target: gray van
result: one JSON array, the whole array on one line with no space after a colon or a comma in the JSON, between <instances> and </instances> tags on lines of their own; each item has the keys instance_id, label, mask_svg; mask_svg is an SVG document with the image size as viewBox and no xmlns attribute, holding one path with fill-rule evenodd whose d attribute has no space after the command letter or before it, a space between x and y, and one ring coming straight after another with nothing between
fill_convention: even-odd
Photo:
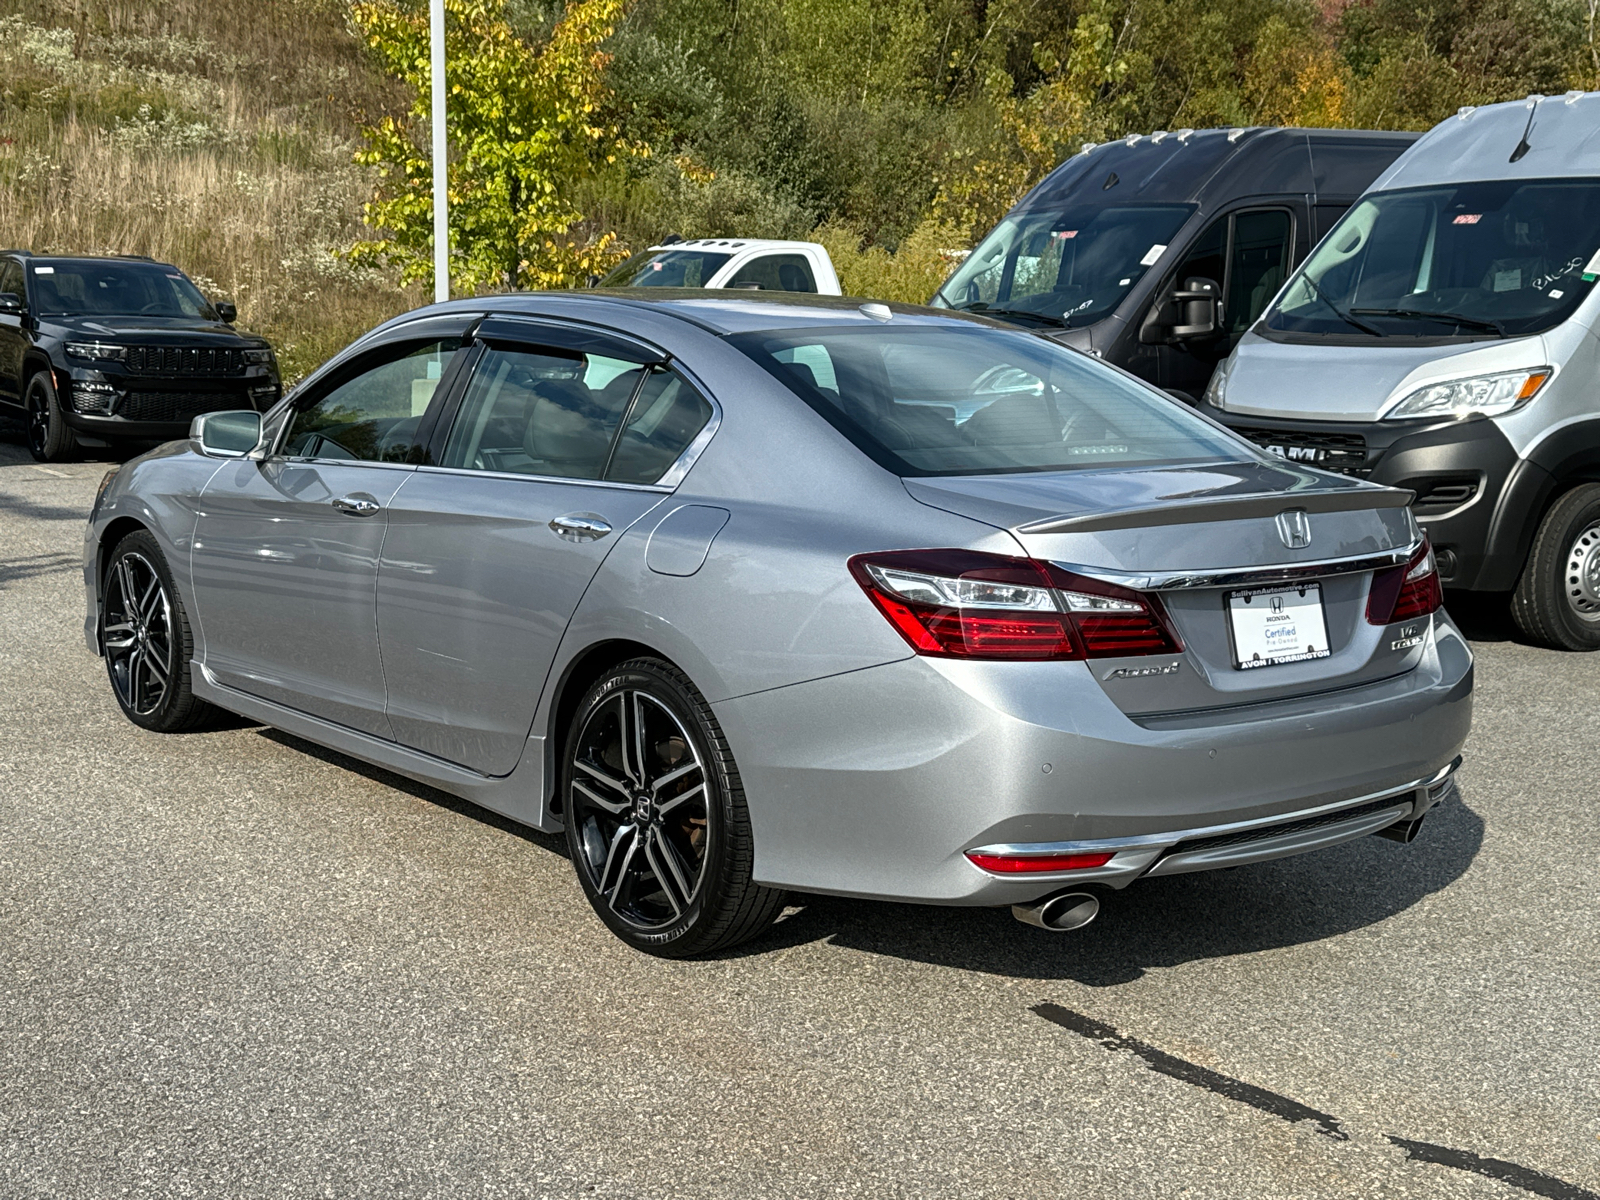
<instances>
[{"instance_id":1,"label":"gray van","mask_svg":"<svg viewBox=\"0 0 1600 1200\"><path fill-rule=\"evenodd\" d=\"M1236 128L1137 135L1080 151L1034 188L970 254L930 302L935 306L974 311L1032 328L1113 363L1195 404L1215 369L1262 312L1297 263L1367 187L1420 135L1413 133L1277 128Z\"/></svg>"},{"instance_id":2,"label":"gray van","mask_svg":"<svg viewBox=\"0 0 1600 1200\"><path fill-rule=\"evenodd\" d=\"M1384 173L1320 244L1237 346L1206 392L1210 414L1283 457L1414 491L1413 513L1430 536L1446 588L1509 595L1513 618L1527 637L1573 651L1600 649L1600 294L1600 93L1573 93L1461 110L1428 132Z\"/></svg>"}]
</instances>

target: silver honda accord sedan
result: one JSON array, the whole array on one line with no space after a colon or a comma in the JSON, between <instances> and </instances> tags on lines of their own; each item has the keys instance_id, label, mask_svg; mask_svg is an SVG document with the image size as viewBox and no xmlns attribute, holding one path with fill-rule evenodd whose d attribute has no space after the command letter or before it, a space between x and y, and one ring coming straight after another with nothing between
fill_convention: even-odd
<instances>
[{"instance_id":1,"label":"silver honda accord sedan","mask_svg":"<svg viewBox=\"0 0 1600 1200\"><path fill-rule=\"evenodd\" d=\"M1276 859L1376 833L1407 843L1450 788L1471 719L1472 654L1445 612L1431 551L1406 505L1410 494L1280 461L1125 373L1043 337L958 314L838 300L651 293L495 296L428 307L384 324L329 362L268 413L221 412L107 477L86 531L87 636L128 719L149 730L182 731L225 709L435 786L566 840L581 888L605 924L633 947L665 956L705 955L760 933L795 891L966 905L1010 905L1021 919L1058 931L1087 923L1106 896L1141 879Z\"/></svg>"}]
</instances>

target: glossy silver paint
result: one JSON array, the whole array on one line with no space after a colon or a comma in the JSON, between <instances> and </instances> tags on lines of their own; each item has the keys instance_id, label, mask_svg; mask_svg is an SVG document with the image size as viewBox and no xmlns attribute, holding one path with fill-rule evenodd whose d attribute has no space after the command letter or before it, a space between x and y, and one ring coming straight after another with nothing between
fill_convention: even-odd
<instances>
[{"instance_id":1,"label":"glossy silver paint","mask_svg":"<svg viewBox=\"0 0 1600 1200\"><path fill-rule=\"evenodd\" d=\"M711 424L656 487L643 487L389 464L303 463L266 453L222 461L179 442L124 467L95 508L86 539L87 640L99 651L100 563L109 544L138 524L155 532L195 626L195 691L223 707L421 780L548 831L561 828L552 800L562 700L587 685L586 654L624 642L676 663L712 704L740 768L755 835L757 881L805 890L971 904L1023 904L1061 888L1060 878L995 877L963 856L972 847L1160 836L1241 822L1278 823L1410 791L1454 762L1471 724L1472 655L1445 614L1380 628L1362 619L1372 569L1408 555L1419 532L1392 492L1265 458L1241 443L1239 462L1210 467L903 480L880 468L721 335L748 329L879 323L846 304L679 298L650 304L596 294L496 297L496 306L532 317L619 330L668 354L717 408ZM1186 644L1179 655L1067 662L972 662L915 656L844 568L852 554L910 547L956 547L1075 564L1069 569L1158 586ZM1245 672L1232 669L1216 608L1231 580L1304 572L1322 581L1334 654L1325 659ZM328 368L384 340L466 324L485 309L483 301L442 306L379 328ZM1306 509L1311 543L1286 546L1275 516ZM892 321L940 326L963 318L897 309ZM359 516L334 502L365 496L379 511Z\"/></svg>"}]
</instances>

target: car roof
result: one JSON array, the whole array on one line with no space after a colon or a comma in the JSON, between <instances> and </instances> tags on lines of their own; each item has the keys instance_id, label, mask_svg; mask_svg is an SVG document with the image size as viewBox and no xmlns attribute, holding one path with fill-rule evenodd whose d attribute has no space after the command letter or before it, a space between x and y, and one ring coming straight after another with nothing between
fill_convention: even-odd
<instances>
[{"instance_id":1,"label":"car roof","mask_svg":"<svg viewBox=\"0 0 1600 1200\"><path fill-rule=\"evenodd\" d=\"M1600 177L1600 92L1572 91L1556 97L1531 96L1523 100L1461 109L1431 129L1372 184L1371 191L1490 180L1571 177Z\"/></svg>"},{"instance_id":2,"label":"car roof","mask_svg":"<svg viewBox=\"0 0 1600 1200\"><path fill-rule=\"evenodd\" d=\"M819 243L791 240L747 238L700 238L649 246L649 251L654 252L693 249L732 252L751 249L766 251L798 251L821 248Z\"/></svg>"},{"instance_id":3,"label":"car roof","mask_svg":"<svg viewBox=\"0 0 1600 1200\"><path fill-rule=\"evenodd\" d=\"M80 262L130 262L167 267L176 271L180 268L148 256L130 254L114 255L64 254L36 254L31 251L22 249L9 249L0 251L0 255L10 256L41 264L58 264Z\"/></svg>"},{"instance_id":4,"label":"car roof","mask_svg":"<svg viewBox=\"0 0 1600 1200\"><path fill-rule=\"evenodd\" d=\"M880 327L886 325L948 328L978 326L1018 333L1016 327L976 315L910 305L807 293L757 293L761 299L750 299L751 293L701 289L638 288L588 291L514 293L451 301L418 309L387 322L381 329L427 316L462 312L586 319L628 330L629 315L643 309L673 317L717 335L807 327Z\"/></svg>"}]
</instances>

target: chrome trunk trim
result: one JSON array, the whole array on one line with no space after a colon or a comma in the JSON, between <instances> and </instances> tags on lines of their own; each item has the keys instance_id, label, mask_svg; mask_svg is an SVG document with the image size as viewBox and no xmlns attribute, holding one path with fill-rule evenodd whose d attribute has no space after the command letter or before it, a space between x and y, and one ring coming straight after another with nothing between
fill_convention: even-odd
<instances>
[{"instance_id":1,"label":"chrome trunk trim","mask_svg":"<svg viewBox=\"0 0 1600 1200\"><path fill-rule=\"evenodd\" d=\"M1055 565L1067 571L1103 582L1141 591L1155 591L1245 587L1323 578L1340 575L1373 571L1404 565L1422 548L1420 539L1407 546L1374 554L1260 568L1195 569L1158 572L1128 572L1100 567L1056 561Z\"/></svg>"}]
</instances>

